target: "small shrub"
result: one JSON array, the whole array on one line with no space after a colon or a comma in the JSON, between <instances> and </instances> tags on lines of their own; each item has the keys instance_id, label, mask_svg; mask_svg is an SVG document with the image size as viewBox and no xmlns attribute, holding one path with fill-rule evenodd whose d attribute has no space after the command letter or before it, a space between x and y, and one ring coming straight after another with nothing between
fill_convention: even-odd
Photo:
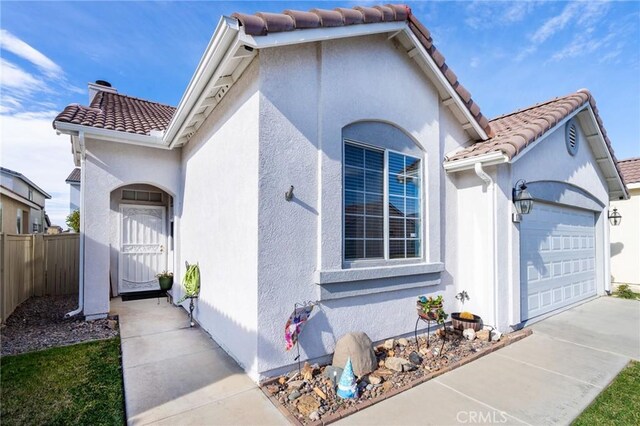
<instances>
[{"instance_id":1,"label":"small shrub","mask_svg":"<svg viewBox=\"0 0 640 426\"><path fill-rule=\"evenodd\" d=\"M467 320L474 320L475 317L474 316L472 313L465 311L461 313L460 312L459 318Z\"/></svg>"},{"instance_id":2,"label":"small shrub","mask_svg":"<svg viewBox=\"0 0 640 426\"><path fill-rule=\"evenodd\" d=\"M625 284L621 284L614 293L616 296L621 298L628 299L635 299L639 298L640 294L639 294L635 292L630 289L629 285Z\"/></svg>"},{"instance_id":3,"label":"small shrub","mask_svg":"<svg viewBox=\"0 0 640 426\"><path fill-rule=\"evenodd\" d=\"M69 227L75 232L79 232L80 228L80 214L79 210L76 209L66 217L66 222Z\"/></svg>"}]
</instances>

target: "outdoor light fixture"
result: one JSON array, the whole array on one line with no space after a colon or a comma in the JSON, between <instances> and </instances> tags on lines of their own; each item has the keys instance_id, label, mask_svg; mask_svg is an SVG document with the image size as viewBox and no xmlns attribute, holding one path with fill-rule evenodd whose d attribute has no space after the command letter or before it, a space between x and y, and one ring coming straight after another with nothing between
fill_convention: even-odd
<instances>
[{"instance_id":1,"label":"outdoor light fixture","mask_svg":"<svg viewBox=\"0 0 640 426\"><path fill-rule=\"evenodd\" d=\"M533 207L533 198L527 190L526 181L521 179L522 180L517 181L515 186L512 191L512 199L515 206L516 212L513 217L513 222L520 222L522 215L529 214Z\"/></svg>"},{"instance_id":2,"label":"outdoor light fixture","mask_svg":"<svg viewBox=\"0 0 640 426\"><path fill-rule=\"evenodd\" d=\"M617 208L614 208L612 212L609 213L608 218L612 226L618 226L621 222L621 218L622 218L621 214L617 211Z\"/></svg>"}]
</instances>

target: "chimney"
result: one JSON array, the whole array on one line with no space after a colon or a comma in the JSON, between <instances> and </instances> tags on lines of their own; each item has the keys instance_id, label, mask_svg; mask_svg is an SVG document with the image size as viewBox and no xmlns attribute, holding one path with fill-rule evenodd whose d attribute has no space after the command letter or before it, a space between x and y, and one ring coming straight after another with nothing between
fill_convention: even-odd
<instances>
[{"instance_id":1,"label":"chimney","mask_svg":"<svg viewBox=\"0 0 640 426\"><path fill-rule=\"evenodd\" d=\"M113 93L117 93L117 89L113 88L109 82L104 80L96 80L95 83L88 83L89 105L90 105L94 98L97 93L101 91Z\"/></svg>"}]
</instances>

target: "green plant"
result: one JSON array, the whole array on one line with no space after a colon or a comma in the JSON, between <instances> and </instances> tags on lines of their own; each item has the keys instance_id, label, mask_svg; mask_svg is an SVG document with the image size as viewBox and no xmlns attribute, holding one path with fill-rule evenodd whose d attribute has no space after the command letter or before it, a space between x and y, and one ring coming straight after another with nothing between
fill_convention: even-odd
<instances>
[{"instance_id":1,"label":"green plant","mask_svg":"<svg viewBox=\"0 0 640 426\"><path fill-rule=\"evenodd\" d=\"M188 298L197 296L200 290L200 273L199 266L196 262L196 264L187 264L187 269L184 276L182 283L185 292L182 298L177 302L180 303Z\"/></svg>"},{"instance_id":2,"label":"green plant","mask_svg":"<svg viewBox=\"0 0 640 426\"><path fill-rule=\"evenodd\" d=\"M164 278L173 278L173 273L166 270L165 270L155 276L159 279Z\"/></svg>"},{"instance_id":3,"label":"green plant","mask_svg":"<svg viewBox=\"0 0 640 426\"><path fill-rule=\"evenodd\" d=\"M635 292L634 291L630 289L629 285L625 284L620 284L614 294L618 297L626 299L636 299L640 298L640 294Z\"/></svg>"},{"instance_id":4,"label":"green plant","mask_svg":"<svg viewBox=\"0 0 640 426\"><path fill-rule=\"evenodd\" d=\"M66 217L66 221L67 225L77 233L80 229L80 211L77 209L72 212Z\"/></svg>"}]
</instances>

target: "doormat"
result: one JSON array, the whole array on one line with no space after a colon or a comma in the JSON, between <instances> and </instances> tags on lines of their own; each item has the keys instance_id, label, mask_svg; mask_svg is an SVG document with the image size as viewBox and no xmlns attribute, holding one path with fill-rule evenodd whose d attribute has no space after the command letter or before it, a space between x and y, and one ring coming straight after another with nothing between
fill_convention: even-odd
<instances>
[{"instance_id":1,"label":"doormat","mask_svg":"<svg viewBox=\"0 0 640 426\"><path fill-rule=\"evenodd\" d=\"M154 291L149 291L133 292L129 293L121 294L122 302L137 300L156 298L165 297L166 293L161 290L152 290Z\"/></svg>"}]
</instances>

